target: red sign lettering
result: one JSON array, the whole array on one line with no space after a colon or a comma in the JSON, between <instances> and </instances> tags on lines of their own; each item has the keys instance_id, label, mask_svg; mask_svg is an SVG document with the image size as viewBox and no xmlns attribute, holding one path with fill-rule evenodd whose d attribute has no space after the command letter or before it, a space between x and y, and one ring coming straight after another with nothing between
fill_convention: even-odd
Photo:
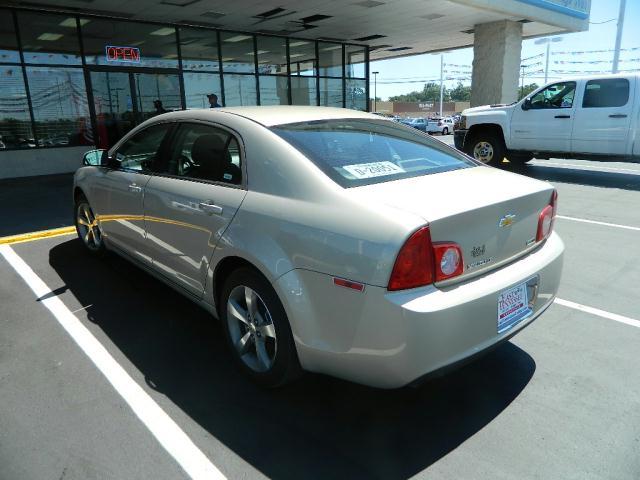
<instances>
[{"instance_id":1,"label":"red sign lettering","mask_svg":"<svg viewBox=\"0 0 640 480\"><path fill-rule=\"evenodd\" d=\"M112 62L127 62L140 63L140 52L139 48L134 47L116 46L106 46L106 57L107 61Z\"/></svg>"}]
</instances>

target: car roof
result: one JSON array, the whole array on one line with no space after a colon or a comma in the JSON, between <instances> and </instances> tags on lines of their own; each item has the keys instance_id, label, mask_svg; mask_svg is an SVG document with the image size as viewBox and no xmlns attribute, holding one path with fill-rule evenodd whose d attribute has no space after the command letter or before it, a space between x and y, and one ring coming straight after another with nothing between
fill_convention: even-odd
<instances>
[{"instance_id":1,"label":"car roof","mask_svg":"<svg viewBox=\"0 0 640 480\"><path fill-rule=\"evenodd\" d=\"M161 116L168 119L173 116L180 118L188 117L214 120L221 113L237 115L254 121L268 127L286 124L319 120L356 118L384 120L384 117L365 112L343 108L308 106L242 106L240 107L226 107L211 109L196 109L169 113Z\"/></svg>"}]
</instances>

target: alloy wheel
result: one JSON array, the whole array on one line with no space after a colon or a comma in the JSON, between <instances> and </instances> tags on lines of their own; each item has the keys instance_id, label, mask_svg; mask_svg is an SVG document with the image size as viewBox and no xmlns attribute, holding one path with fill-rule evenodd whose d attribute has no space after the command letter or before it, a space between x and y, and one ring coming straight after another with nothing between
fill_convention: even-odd
<instances>
[{"instance_id":1,"label":"alloy wheel","mask_svg":"<svg viewBox=\"0 0 640 480\"><path fill-rule=\"evenodd\" d=\"M243 285L238 285L231 292L227 301L227 322L232 344L244 364L255 372L265 372L270 370L274 363L277 351L277 343L276 332L271 315L265 303L255 290Z\"/></svg>"},{"instance_id":2,"label":"alloy wheel","mask_svg":"<svg viewBox=\"0 0 640 480\"><path fill-rule=\"evenodd\" d=\"M494 156L494 150L492 145L488 142L484 141L480 141L474 146L473 153L475 159L485 164L490 163Z\"/></svg>"},{"instance_id":3,"label":"alloy wheel","mask_svg":"<svg viewBox=\"0 0 640 480\"><path fill-rule=\"evenodd\" d=\"M98 221L87 203L83 202L78 205L77 209L76 218L77 226L80 237L83 241L86 247L95 251L100 249L102 245L102 235Z\"/></svg>"}]
</instances>

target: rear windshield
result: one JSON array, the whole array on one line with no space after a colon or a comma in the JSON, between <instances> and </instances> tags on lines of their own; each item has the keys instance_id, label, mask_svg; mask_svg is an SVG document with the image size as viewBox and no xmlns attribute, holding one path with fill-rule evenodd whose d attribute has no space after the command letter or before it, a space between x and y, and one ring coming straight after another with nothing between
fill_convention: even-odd
<instances>
[{"instance_id":1,"label":"rear windshield","mask_svg":"<svg viewBox=\"0 0 640 480\"><path fill-rule=\"evenodd\" d=\"M445 146L440 142L412 129L386 120L337 119L305 122L274 126L272 130L302 152L333 180L343 187L347 188L443 172L476 166L473 161Z\"/></svg>"}]
</instances>

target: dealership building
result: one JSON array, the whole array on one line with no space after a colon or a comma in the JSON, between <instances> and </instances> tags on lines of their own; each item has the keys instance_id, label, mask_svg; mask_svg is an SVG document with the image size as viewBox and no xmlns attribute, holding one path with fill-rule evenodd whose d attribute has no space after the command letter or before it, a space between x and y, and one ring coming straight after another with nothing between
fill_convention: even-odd
<instances>
[{"instance_id":1,"label":"dealership building","mask_svg":"<svg viewBox=\"0 0 640 480\"><path fill-rule=\"evenodd\" d=\"M224 106L251 105L320 105L362 110L369 109L369 64L373 60L474 46L472 104L505 102L516 99L522 39L588 29L590 0L395 0L299 1L139 0L40 0L36 3L18 1L0 6L0 179L68 172L79 166L83 152L94 147L107 148L142 121L165 111L211 107L214 102Z\"/></svg>"}]
</instances>

